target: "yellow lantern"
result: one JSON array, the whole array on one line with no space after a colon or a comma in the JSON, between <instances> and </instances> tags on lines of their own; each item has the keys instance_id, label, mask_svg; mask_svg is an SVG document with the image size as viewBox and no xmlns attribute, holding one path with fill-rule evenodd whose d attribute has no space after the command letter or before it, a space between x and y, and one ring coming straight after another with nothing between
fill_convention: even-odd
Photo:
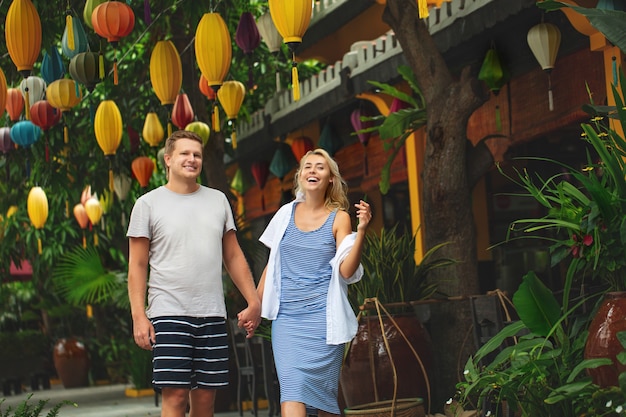
<instances>
[{"instance_id":1,"label":"yellow lantern","mask_svg":"<svg viewBox=\"0 0 626 417\"><path fill-rule=\"evenodd\" d=\"M243 102L245 95L245 86L240 81L226 81L218 91L217 96L228 117L233 123L232 143L233 149L237 149L236 135L236 131L234 123L237 117L240 108Z\"/></svg>"},{"instance_id":2,"label":"yellow lantern","mask_svg":"<svg viewBox=\"0 0 626 417\"><path fill-rule=\"evenodd\" d=\"M230 68L232 56L232 46L230 34L227 26L222 17L216 13L205 13L198 24L196 31L196 35L194 44L197 63L209 86L217 93ZM217 105L214 106L214 121L213 129L218 133L220 129L219 122L219 115Z\"/></svg>"},{"instance_id":3,"label":"yellow lantern","mask_svg":"<svg viewBox=\"0 0 626 417\"><path fill-rule=\"evenodd\" d=\"M42 229L47 221L48 213L48 202L47 197L44 191L41 187L36 186L36 187L31 188L27 198L27 212L33 226L37 229ZM42 247L41 238L38 236L38 253L42 254Z\"/></svg>"},{"instance_id":4,"label":"yellow lantern","mask_svg":"<svg viewBox=\"0 0 626 417\"><path fill-rule=\"evenodd\" d=\"M66 111L77 105L82 99L82 91L79 85L73 80L64 78L62 79L56 80L49 84L46 89L46 98L50 105L62 111ZM68 144L68 127L64 120L64 142Z\"/></svg>"},{"instance_id":5,"label":"yellow lantern","mask_svg":"<svg viewBox=\"0 0 626 417\"><path fill-rule=\"evenodd\" d=\"M13 0L7 12L5 23L5 37L7 49L13 62L24 77L29 76L40 53L42 36L41 22L37 11L31 0Z\"/></svg>"},{"instance_id":6,"label":"yellow lantern","mask_svg":"<svg viewBox=\"0 0 626 417\"><path fill-rule=\"evenodd\" d=\"M270 15L277 29L283 38L283 42L287 45L292 55L292 79L293 97L294 101L300 100L300 95L299 84L295 54L297 48L302 41L302 38L309 25L312 12L312 1L308 0L293 0L289 1L279 0L269 0Z\"/></svg>"},{"instance_id":7,"label":"yellow lantern","mask_svg":"<svg viewBox=\"0 0 626 417\"><path fill-rule=\"evenodd\" d=\"M103 214L103 209L97 197L95 196L90 197L85 203L84 208L85 206L85 211L92 225L97 225L101 218ZM98 235L94 227L94 245L98 247Z\"/></svg>"},{"instance_id":8,"label":"yellow lantern","mask_svg":"<svg viewBox=\"0 0 626 417\"><path fill-rule=\"evenodd\" d=\"M156 147L163 141L165 133L162 125L160 121L156 112L149 112L146 116L142 132L143 139L152 147Z\"/></svg>"},{"instance_id":9,"label":"yellow lantern","mask_svg":"<svg viewBox=\"0 0 626 417\"><path fill-rule=\"evenodd\" d=\"M150 77L153 88L162 105L173 105L180 90L182 85L182 65L180 57L175 46L170 40L165 41L158 41L153 49L150 60Z\"/></svg>"},{"instance_id":10,"label":"yellow lantern","mask_svg":"<svg viewBox=\"0 0 626 417\"><path fill-rule=\"evenodd\" d=\"M112 192L114 188L111 156L115 155L121 141L123 132L122 117L119 109L113 100L104 100L99 105L96 111L94 121L94 130L97 142L100 147L109 161L109 188Z\"/></svg>"}]
</instances>

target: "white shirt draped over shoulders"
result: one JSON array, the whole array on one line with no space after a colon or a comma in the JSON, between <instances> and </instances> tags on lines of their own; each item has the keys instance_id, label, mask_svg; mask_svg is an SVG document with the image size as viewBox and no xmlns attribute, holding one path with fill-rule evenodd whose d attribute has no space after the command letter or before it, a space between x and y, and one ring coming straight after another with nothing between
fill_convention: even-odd
<instances>
[{"instance_id":1,"label":"white shirt draped over shoulders","mask_svg":"<svg viewBox=\"0 0 626 417\"><path fill-rule=\"evenodd\" d=\"M347 298L347 285L356 282L362 278L363 272L362 264L358 267L356 272L348 279L344 279L339 272L339 267L354 245L356 234L353 232L342 241L335 255L330 262L332 271L327 298L326 314L327 320L327 344L342 344L350 341L356 333L358 325L354 312ZM272 321L277 317L280 305L281 263L279 245L290 221L293 208L296 203L304 200L300 197L295 200L282 206L276 213L259 239L265 245L270 249L264 286L261 316Z\"/></svg>"}]
</instances>

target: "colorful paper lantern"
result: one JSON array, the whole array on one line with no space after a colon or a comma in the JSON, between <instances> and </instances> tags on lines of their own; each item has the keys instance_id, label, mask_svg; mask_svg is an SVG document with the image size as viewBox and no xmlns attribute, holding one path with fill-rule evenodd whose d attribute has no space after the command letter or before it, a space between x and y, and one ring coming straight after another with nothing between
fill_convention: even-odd
<instances>
[{"instance_id":1,"label":"colorful paper lantern","mask_svg":"<svg viewBox=\"0 0 626 417\"><path fill-rule=\"evenodd\" d=\"M71 59L80 53L83 53L89 51L89 44L87 35L82 24L78 18L71 18L71 25L67 24L63 33L61 43L63 53L67 58Z\"/></svg>"},{"instance_id":2,"label":"colorful paper lantern","mask_svg":"<svg viewBox=\"0 0 626 417\"><path fill-rule=\"evenodd\" d=\"M292 55L292 81L293 99L297 102L300 98L300 93L297 66L295 57L296 51L301 42L310 22L313 2L309 0L294 0L290 1L278 0L269 0L270 13L273 21L278 31L283 38L283 42L287 45Z\"/></svg>"},{"instance_id":3,"label":"colorful paper lantern","mask_svg":"<svg viewBox=\"0 0 626 417\"><path fill-rule=\"evenodd\" d=\"M48 213L48 202L47 197L44 191L41 187L36 186L30 189L27 199L27 209L28 215L32 224L35 229L42 229L47 221ZM42 247L41 238L38 236L38 253L42 254Z\"/></svg>"},{"instance_id":4,"label":"colorful paper lantern","mask_svg":"<svg viewBox=\"0 0 626 417\"><path fill-rule=\"evenodd\" d=\"M7 154L14 149L14 144L11 138L10 132L12 128L4 126L6 127L0 127L0 152Z\"/></svg>"},{"instance_id":5,"label":"colorful paper lantern","mask_svg":"<svg viewBox=\"0 0 626 417\"><path fill-rule=\"evenodd\" d=\"M37 59L40 53L42 36L41 26L41 22L37 11L31 0L13 0L7 12L5 23L5 38L7 49L11 58L17 69L25 77L29 76Z\"/></svg>"},{"instance_id":6,"label":"colorful paper lantern","mask_svg":"<svg viewBox=\"0 0 626 417\"><path fill-rule=\"evenodd\" d=\"M177 97L172 110L171 121L180 129L185 129L186 126L193 121L195 117L193 109L190 102L187 94L181 92Z\"/></svg>"},{"instance_id":7,"label":"colorful paper lantern","mask_svg":"<svg viewBox=\"0 0 626 417\"><path fill-rule=\"evenodd\" d=\"M150 79L154 90L162 105L174 105L182 85L182 63L178 52L173 42L166 40L157 42L151 54L150 63Z\"/></svg>"},{"instance_id":8,"label":"colorful paper lantern","mask_svg":"<svg viewBox=\"0 0 626 417\"><path fill-rule=\"evenodd\" d=\"M505 85L508 80L508 73L502 65L496 50L495 47L491 47L486 54L482 64L478 75L478 79L484 82L493 93L497 95L502 87Z\"/></svg>"},{"instance_id":9,"label":"colorful paper lantern","mask_svg":"<svg viewBox=\"0 0 626 417\"><path fill-rule=\"evenodd\" d=\"M554 110L551 80L551 71L554 67L561 39L561 35L560 31L556 25L543 22L532 27L527 34L527 42L533 54L543 70L548 74L548 88L549 110Z\"/></svg>"},{"instance_id":10,"label":"colorful paper lantern","mask_svg":"<svg viewBox=\"0 0 626 417\"><path fill-rule=\"evenodd\" d=\"M265 205L263 191L270 173L269 168L269 163L266 161L254 161L251 165L250 169L253 177L257 185L262 192L261 197L261 204L262 210L265 210Z\"/></svg>"},{"instance_id":11,"label":"colorful paper lantern","mask_svg":"<svg viewBox=\"0 0 626 417\"><path fill-rule=\"evenodd\" d=\"M116 174L114 177L114 191L116 195L120 201L124 201L128 197L132 183L132 179L128 175L124 174Z\"/></svg>"},{"instance_id":12,"label":"colorful paper lantern","mask_svg":"<svg viewBox=\"0 0 626 417\"><path fill-rule=\"evenodd\" d=\"M262 15L258 18L256 23L262 39L269 51L271 53L277 57L280 55L282 42L282 37L276 28L269 12ZM276 65L275 75L276 79L276 91L278 92L281 90L280 73Z\"/></svg>"},{"instance_id":13,"label":"colorful paper lantern","mask_svg":"<svg viewBox=\"0 0 626 417\"><path fill-rule=\"evenodd\" d=\"M273 174L281 180L299 163L295 160L295 157L289 145L283 142L280 142L274 154L270 163L269 170Z\"/></svg>"},{"instance_id":14,"label":"colorful paper lantern","mask_svg":"<svg viewBox=\"0 0 626 417\"><path fill-rule=\"evenodd\" d=\"M56 46L52 46L44 51L41 68L41 76L47 85L59 79L63 78L66 72L65 66L62 58Z\"/></svg>"},{"instance_id":15,"label":"colorful paper lantern","mask_svg":"<svg viewBox=\"0 0 626 417\"><path fill-rule=\"evenodd\" d=\"M6 106L6 110L8 113L11 121L15 122L15 121L19 120L21 113L24 108L24 98L20 89L16 88L8 88L7 91Z\"/></svg>"},{"instance_id":16,"label":"colorful paper lantern","mask_svg":"<svg viewBox=\"0 0 626 417\"><path fill-rule=\"evenodd\" d=\"M82 91L79 86L75 81L64 78L55 81L49 85L46 91L46 97L49 103L54 107L62 111L68 111L79 103L82 99ZM68 144L69 138L68 127L64 120L64 142Z\"/></svg>"},{"instance_id":17,"label":"colorful paper lantern","mask_svg":"<svg viewBox=\"0 0 626 417\"><path fill-rule=\"evenodd\" d=\"M208 142L210 135L210 129L209 125L201 121L195 121L188 124L185 128L185 130L194 132L200 136L204 146Z\"/></svg>"},{"instance_id":18,"label":"colorful paper lantern","mask_svg":"<svg viewBox=\"0 0 626 417\"><path fill-rule=\"evenodd\" d=\"M74 216L83 232L82 241L83 248L87 248L84 230L87 228L89 222L89 218L85 209L84 204L79 203L74 206L73 211Z\"/></svg>"},{"instance_id":19,"label":"colorful paper lantern","mask_svg":"<svg viewBox=\"0 0 626 417\"><path fill-rule=\"evenodd\" d=\"M94 121L94 130L97 142L106 157L109 161L109 189L113 192L113 174L111 157L115 154L121 141L123 130L121 114L116 104L113 100L104 100L99 105L96 111Z\"/></svg>"},{"instance_id":20,"label":"colorful paper lantern","mask_svg":"<svg viewBox=\"0 0 626 417\"><path fill-rule=\"evenodd\" d=\"M226 81L217 92L217 96L229 119L233 123L232 136L232 142L233 150L237 148L235 121L241 106L245 97L245 87L240 81Z\"/></svg>"},{"instance_id":21,"label":"colorful paper lantern","mask_svg":"<svg viewBox=\"0 0 626 417\"><path fill-rule=\"evenodd\" d=\"M40 138L41 134L41 129L28 120L16 122L11 128L11 132L10 133L12 141L18 145L26 148L29 147L36 142Z\"/></svg>"},{"instance_id":22,"label":"colorful paper lantern","mask_svg":"<svg viewBox=\"0 0 626 417\"><path fill-rule=\"evenodd\" d=\"M156 112L149 112L146 116L142 132L143 139L152 147L156 147L163 141L165 134L163 127L160 121Z\"/></svg>"},{"instance_id":23,"label":"colorful paper lantern","mask_svg":"<svg viewBox=\"0 0 626 417\"><path fill-rule=\"evenodd\" d=\"M146 156L141 156L134 159L131 164L131 167L133 174L141 186L142 187L147 187L155 168L155 165L152 159Z\"/></svg>"},{"instance_id":24,"label":"colorful paper lantern","mask_svg":"<svg viewBox=\"0 0 626 417\"><path fill-rule=\"evenodd\" d=\"M96 33L107 40L115 48L115 55L113 67L114 71L114 84L118 85L117 60L117 46L122 37L128 36L132 32L135 22L135 17L132 8L124 2L114 1L108 1L96 6L92 13L92 24Z\"/></svg>"},{"instance_id":25,"label":"colorful paper lantern","mask_svg":"<svg viewBox=\"0 0 626 417\"><path fill-rule=\"evenodd\" d=\"M205 96L211 101L215 100L216 96L215 92L211 86L209 86L207 79L201 74L199 81L199 88L203 95Z\"/></svg>"},{"instance_id":26,"label":"colorful paper lantern","mask_svg":"<svg viewBox=\"0 0 626 417\"><path fill-rule=\"evenodd\" d=\"M94 29L92 21L92 17L94 9L98 6L108 0L86 0L85 5L83 11L83 20L87 26L93 30Z\"/></svg>"},{"instance_id":27,"label":"colorful paper lantern","mask_svg":"<svg viewBox=\"0 0 626 417\"><path fill-rule=\"evenodd\" d=\"M45 100L40 100L33 104L30 111L31 117L31 122L40 128L44 131L44 137L46 138L45 153L45 159L47 163L49 160L49 150L46 132L59 122L62 114L60 110L56 109Z\"/></svg>"},{"instance_id":28,"label":"colorful paper lantern","mask_svg":"<svg viewBox=\"0 0 626 417\"><path fill-rule=\"evenodd\" d=\"M319 137L317 146L325 150L332 156L340 149L344 146L341 139L336 133L332 127L331 123L326 123L321 132Z\"/></svg>"},{"instance_id":29,"label":"colorful paper lantern","mask_svg":"<svg viewBox=\"0 0 626 417\"><path fill-rule=\"evenodd\" d=\"M87 200L84 205L85 211L92 225L97 225L100 221L102 217L103 213L103 209L97 197L93 196ZM94 246L98 246L98 236L97 231L94 227Z\"/></svg>"},{"instance_id":30,"label":"colorful paper lantern","mask_svg":"<svg viewBox=\"0 0 626 417\"><path fill-rule=\"evenodd\" d=\"M89 92L93 91L96 85L101 81L99 67L99 54L92 52L83 52L77 54L70 60L69 69L69 73L73 80L84 85Z\"/></svg>"},{"instance_id":31,"label":"colorful paper lantern","mask_svg":"<svg viewBox=\"0 0 626 417\"><path fill-rule=\"evenodd\" d=\"M291 144L291 149L296 159L299 163L303 156L308 152L314 149L314 144L312 140L308 137L304 136L301 136L294 139Z\"/></svg>"},{"instance_id":32,"label":"colorful paper lantern","mask_svg":"<svg viewBox=\"0 0 626 417\"><path fill-rule=\"evenodd\" d=\"M46 84L43 78L35 76L28 76L21 81L20 86L20 90L24 98L25 113L26 119L30 119L30 108L35 102L43 99L45 95L46 89Z\"/></svg>"},{"instance_id":33,"label":"colorful paper lantern","mask_svg":"<svg viewBox=\"0 0 626 417\"><path fill-rule=\"evenodd\" d=\"M236 30L235 39L236 43L243 51L249 62L248 65L248 88L251 89L254 87L253 72L253 51L259 46L261 39L254 17L251 12L244 12L241 16Z\"/></svg>"}]
</instances>

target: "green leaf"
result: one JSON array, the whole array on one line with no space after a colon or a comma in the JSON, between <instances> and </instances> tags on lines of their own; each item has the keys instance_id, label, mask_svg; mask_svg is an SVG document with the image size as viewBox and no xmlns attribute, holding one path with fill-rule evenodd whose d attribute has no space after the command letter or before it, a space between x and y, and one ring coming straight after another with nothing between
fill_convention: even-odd
<instances>
[{"instance_id":1,"label":"green leaf","mask_svg":"<svg viewBox=\"0 0 626 417\"><path fill-rule=\"evenodd\" d=\"M544 336L548 336L561 317L561 310L559 305L553 294L537 276L534 271L530 271L522 278L523 282L513 296L513 302L520 318L525 325L529 328L531 332Z\"/></svg>"}]
</instances>

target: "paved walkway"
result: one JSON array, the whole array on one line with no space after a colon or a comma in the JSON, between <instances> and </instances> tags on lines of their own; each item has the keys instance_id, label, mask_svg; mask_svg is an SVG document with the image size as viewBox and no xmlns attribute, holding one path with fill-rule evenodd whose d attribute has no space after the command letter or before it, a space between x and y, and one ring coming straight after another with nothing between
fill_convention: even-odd
<instances>
[{"instance_id":1,"label":"paved walkway","mask_svg":"<svg viewBox=\"0 0 626 417\"><path fill-rule=\"evenodd\" d=\"M10 407L14 409L18 405L25 400L32 394L28 404L36 405L40 400L49 400L40 416L45 417L49 409L58 403L68 400L77 405L65 405L60 409L59 417L145 417L160 417L160 407L155 405L154 396L136 397L127 397L125 393L126 385L111 385L66 389L55 383L50 390L33 391L6 397L0 407L0 415ZM215 417L239 417L238 411L215 413ZM252 411L245 411L243 417L253 417ZM259 415L264 416L265 412L260 410Z\"/></svg>"}]
</instances>

